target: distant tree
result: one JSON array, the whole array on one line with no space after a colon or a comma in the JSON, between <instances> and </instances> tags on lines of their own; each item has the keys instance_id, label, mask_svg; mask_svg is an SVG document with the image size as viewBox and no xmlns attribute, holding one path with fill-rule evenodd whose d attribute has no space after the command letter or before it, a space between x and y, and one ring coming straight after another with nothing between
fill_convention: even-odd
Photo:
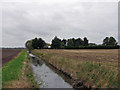
<instances>
[{"instance_id":1,"label":"distant tree","mask_svg":"<svg viewBox=\"0 0 120 90\"><path fill-rule=\"evenodd\" d=\"M109 37L106 37L103 41L103 45L109 45Z\"/></svg>"},{"instance_id":2,"label":"distant tree","mask_svg":"<svg viewBox=\"0 0 120 90\"><path fill-rule=\"evenodd\" d=\"M60 48L63 49L65 48L65 44L62 42L61 41Z\"/></svg>"},{"instance_id":3,"label":"distant tree","mask_svg":"<svg viewBox=\"0 0 120 90\"><path fill-rule=\"evenodd\" d=\"M74 48L74 41L73 40L75 39L68 39L67 43L67 47L70 48Z\"/></svg>"},{"instance_id":4,"label":"distant tree","mask_svg":"<svg viewBox=\"0 0 120 90\"><path fill-rule=\"evenodd\" d=\"M62 41L66 47L67 42L66 38L65 40L64 38Z\"/></svg>"},{"instance_id":5,"label":"distant tree","mask_svg":"<svg viewBox=\"0 0 120 90\"><path fill-rule=\"evenodd\" d=\"M83 40L81 38L77 38L76 40L75 38L75 42L74 47L76 48L80 48L78 47L83 46Z\"/></svg>"},{"instance_id":6,"label":"distant tree","mask_svg":"<svg viewBox=\"0 0 120 90\"><path fill-rule=\"evenodd\" d=\"M60 48L63 49L65 48L67 43L66 39L64 39L61 41Z\"/></svg>"},{"instance_id":7,"label":"distant tree","mask_svg":"<svg viewBox=\"0 0 120 90\"><path fill-rule=\"evenodd\" d=\"M32 40L30 40L25 43L26 48L30 51L33 49L32 44Z\"/></svg>"},{"instance_id":8,"label":"distant tree","mask_svg":"<svg viewBox=\"0 0 120 90\"><path fill-rule=\"evenodd\" d=\"M89 43L89 46L96 46L98 44L94 43Z\"/></svg>"},{"instance_id":9,"label":"distant tree","mask_svg":"<svg viewBox=\"0 0 120 90\"><path fill-rule=\"evenodd\" d=\"M117 43L114 37L110 37L109 40L109 45L117 45Z\"/></svg>"},{"instance_id":10,"label":"distant tree","mask_svg":"<svg viewBox=\"0 0 120 90\"><path fill-rule=\"evenodd\" d=\"M52 41L51 48L56 49L60 49L61 47L61 39L57 38L57 37L56 35Z\"/></svg>"},{"instance_id":11,"label":"distant tree","mask_svg":"<svg viewBox=\"0 0 120 90\"><path fill-rule=\"evenodd\" d=\"M88 40L85 36L84 39L84 44L82 45L87 46L88 46Z\"/></svg>"},{"instance_id":12,"label":"distant tree","mask_svg":"<svg viewBox=\"0 0 120 90\"><path fill-rule=\"evenodd\" d=\"M38 41L38 48L40 49L44 48L46 44L44 40L41 38L39 38Z\"/></svg>"},{"instance_id":13,"label":"distant tree","mask_svg":"<svg viewBox=\"0 0 120 90\"><path fill-rule=\"evenodd\" d=\"M106 37L103 41L103 45L107 46L108 45L112 45L110 46L114 45L117 45L117 43L114 37Z\"/></svg>"},{"instance_id":14,"label":"distant tree","mask_svg":"<svg viewBox=\"0 0 120 90\"><path fill-rule=\"evenodd\" d=\"M36 38L32 40L32 45L33 49L40 49L44 48L44 47L46 44L44 40L41 39L43 38L36 39L38 38Z\"/></svg>"},{"instance_id":15,"label":"distant tree","mask_svg":"<svg viewBox=\"0 0 120 90\"><path fill-rule=\"evenodd\" d=\"M38 49L38 43L39 45L38 40L37 38L36 38L32 40L32 45L33 49Z\"/></svg>"},{"instance_id":16,"label":"distant tree","mask_svg":"<svg viewBox=\"0 0 120 90\"><path fill-rule=\"evenodd\" d=\"M73 44L74 49L75 47L76 39L74 38L72 38Z\"/></svg>"}]
</instances>

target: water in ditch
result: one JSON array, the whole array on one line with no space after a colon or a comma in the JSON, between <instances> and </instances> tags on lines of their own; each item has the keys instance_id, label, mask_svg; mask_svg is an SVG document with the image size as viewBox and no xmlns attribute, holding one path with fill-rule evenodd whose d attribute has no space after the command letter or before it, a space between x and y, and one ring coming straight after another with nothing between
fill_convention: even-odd
<instances>
[{"instance_id":1,"label":"water in ditch","mask_svg":"<svg viewBox=\"0 0 120 90\"><path fill-rule=\"evenodd\" d=\"M68 83L59 75L53 70L46 65L44 61L41 60L37 57L31 54L29 54L29 55L32 60L32 68L34 75L35 79L38 83L40 88L72 88L70 89L74 88Z\"/></svg>"}]
</instances>

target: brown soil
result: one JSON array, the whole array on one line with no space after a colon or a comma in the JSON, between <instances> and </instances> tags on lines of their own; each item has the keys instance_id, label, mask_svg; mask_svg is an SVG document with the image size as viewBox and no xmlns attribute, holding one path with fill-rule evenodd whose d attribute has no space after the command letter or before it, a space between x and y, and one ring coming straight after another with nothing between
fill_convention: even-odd
<instances>
[{"instance_id":1,"label":"brown soil","mask_svg":"<svg viewBox=\"0 0 120 90\"><path fill-rule=\"evenodd\" d=\"M86 50L88 49L84 50L86 49L82 50L83 49L79 50L67 50L63 49L65 50L40 50L41 52L55 54L59 56L60 56L76 60L85 60L89 61L89 60L101 62L102 61L117 62L118 62L118 50L116 49L110 49L112 50L108 49L102 49L98 50L100 49L96 49L88 50L90 49Z\"/></svg>"},{"instance_id":2,"label":"brown soil","mask_svg":"<svg viewBox=\"0 0 120 90\"><path fill-rule=\"evenodd\" d=\"M2 49L2 65L3 65L10 61L14 58L16 57L14 56L16 56L22 51L19 49Z\"/></svg>"}]
</instances>

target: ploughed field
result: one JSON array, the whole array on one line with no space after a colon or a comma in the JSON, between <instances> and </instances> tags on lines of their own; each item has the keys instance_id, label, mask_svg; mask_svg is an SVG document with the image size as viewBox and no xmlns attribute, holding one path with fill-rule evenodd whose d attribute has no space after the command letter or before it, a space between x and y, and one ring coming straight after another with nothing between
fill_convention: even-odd
<instances>
[{"instance_id":1,"label":"ploughed field","mask_svg":"<svg viewBox=\"0 0 120 90\"><path fill-rule=\"evenodd\" d=\"M2 64L5 64L11 60L21 52L21 50L19 49L2 49Z\"/></svg>"},{"instance_id":2,"label":"ploughed field","mask_svg":"<svg viewBox=\"0 0 120 90\"><path fill-rule=\"evenodd\" d=\"M54 50L46 49L43 49L39 50L33 50L32 53L43 58L43 59L52 64L60 70L61 70L71 75L76 81L76 78L78 82L82 82L87 86L98 87L107 88L105 87L112 88L118 87L118 50L116 49L90 49L68 50L64 49L62 50L58 50L52 49Z\"/></svg>"},{"instance_id":3,"label":"ploughed field","mask_svg":"<svg viewBox=\"0 0 120 90\"><path fill-rule=\"evenodd\" d=\"M116 49L111 50L113 49L110 50L106 49L107 50L103 49L98 50L100 49L88 50L90 49L86 50L88 49L84 50L40 50L40 52L46 53L53 54L64 57L77 60L81 60L92 61L102 62L102 61L106 62L104 61L109 62L118 62L118 50Z\"/></svg>"}]
</instances>

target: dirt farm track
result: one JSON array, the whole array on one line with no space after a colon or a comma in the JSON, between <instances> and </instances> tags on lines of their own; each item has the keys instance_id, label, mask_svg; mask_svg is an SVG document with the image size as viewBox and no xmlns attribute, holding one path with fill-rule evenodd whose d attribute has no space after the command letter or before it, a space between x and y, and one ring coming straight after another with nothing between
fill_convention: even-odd
<instances>
[{"instance_id":1,"label":"dirt farm track","mask_svg":"<svg viewBox=\"0 0 120 90\"><path fill-rule=\"evenodd\" d=\"M2 49L2 64L4 64L10 61L11 60L21 52L21 50L19 49Z\"/></svg>"}]
</instances>

